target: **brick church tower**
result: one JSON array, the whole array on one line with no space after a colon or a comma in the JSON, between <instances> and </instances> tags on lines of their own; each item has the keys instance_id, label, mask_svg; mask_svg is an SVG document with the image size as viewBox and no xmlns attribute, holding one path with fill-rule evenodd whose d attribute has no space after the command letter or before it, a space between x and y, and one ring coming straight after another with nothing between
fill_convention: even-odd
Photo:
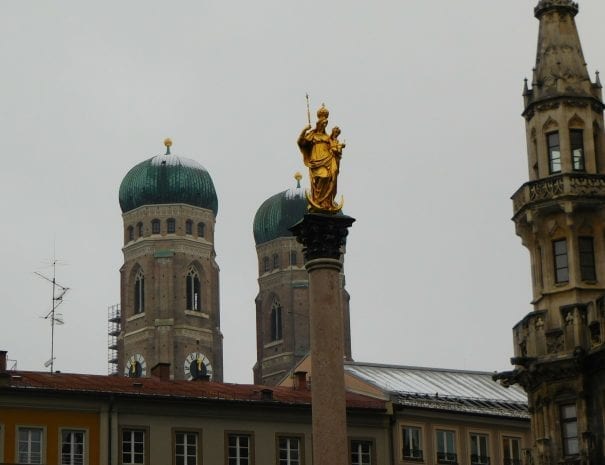
<instances>
[{"instance_id":1,"label":"brick church tower","mask_svg":"<svg viewBox=\"0 0 605 465\"><path fill-rule=\"evenodd\" d=\"M534 13L539 22L537 56L531 87L526 83L524 94L529 180L512 196L516 231L529 251L531 260L534 309L514 327L514 371L497 375L505 383L520 383L528 393L533 441L530 462L537 465L564 464L605 464L604 434L605 408L605 346L603 342L605 317L605 156L602 91L598 76L591 82L583 54L575 21L579 5L569 0L540 0Z\"/></svg>"},{"instance_id":2,"label":"brick church tower","mask_svg":"<svg viewBox=\"0 0 605 465\"><path fill-rule=\"evenodd\" d=\"M300 185L301 175L296 173L297 186L272 196L263 203L256 212L253 229L258 259L259 289L256 301L257 361L254 367L254 383L271 385L277 383L310 351L308 274L304 266L302 247L288 229L303 218L307 205L304 189ZM345 359L351 360L351 346L349 308L349 295L345 288L345 276L341 274L342 309L344 326L344 337Z\"/></svg>"},{"instance_id":3,"label":"brick church tower","mask_svg":"<svg viewBox=\"0 0 605 465\"><path fill-rule=\"evenodd\" d=\"M121 269L121 331L118 337L118 373L133 377L150 376L152 368L168 370L172 379L209 379L222 382L223 372L219 300L219 269L215 260L214 233L218 202L212 179L207 171L197 162L170 153L171 140L166 139L166 154L155 156L138 164L129 171L120 185L119 198L124 224L124 263Z\"/></svg>"}]
</instances>

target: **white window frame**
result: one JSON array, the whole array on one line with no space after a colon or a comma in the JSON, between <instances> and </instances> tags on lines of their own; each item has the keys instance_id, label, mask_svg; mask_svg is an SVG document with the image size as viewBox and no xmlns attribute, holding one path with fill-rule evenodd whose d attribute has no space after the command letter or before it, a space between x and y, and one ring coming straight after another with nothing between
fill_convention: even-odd
<instances>
[{"instance_id":1,"label":"white window frame","mask_svg":"<svg viewBox=\"0 0 605 465\"><path fill-rule=\"evenodd\" d=\"M303 437L299 435L283 433L278 433L276 439L276 448L277 450L276 465L304 465ZM298 452L298 458L294 460L291 456L292 451ZM286 448L282 449L280 442L284 440L287 441ZM287 458L283 459L281 457L281 451L286 451ZM296 447L292 447L292 442L295 441Z\"/></svg>"},{"instance_id":2,"label":"white window frame","mask_svg":"<svg viewBox=\"0 0 605 465\"><path fill-rule=\"evenodd\" d=\"M504 447L504 439L511 439L519 441L519 463L523 463L524 438L522 433L511 431L505 431L500 434L499 441L499 446L501 451L502 461L504 465L514 465L511 463L507 464L505 461L506 459L505 455L506 451Z\"/></svg>"},{"instance_id":3,"label":"white window frame","mask_svg":"<svg viewBox=\"0 0 605 465\"><path fill-rule=\"evenodd\" d=\"M374 465L375 444L374 440L367 438L349 438L349 446L350 450L349 453L350 461L351 465ZM366 453L360 450L363 444L369 444L370 448L368 453L367 453L369 461L364 462L364 456ZM353 461L353 453L357 454L357 461ZM357 450L354 450L354 442L358 443L357 446Z\"/></svg>"},{"instance_id":4,"label":"white window frame","mask_svg":"<svg viewBox=\"0 0 605 465\"><path fill-rule=\"evenodd\" d=\"M401 460L405 461L424 462L424 458L425 452L423 447L425 443L424 438L424 429L422 425L410 423L400 423L401 439ZM409 428L410 429L417 429L419 432L419 450L422 456L418 457L407 457L403 454L406 447L405 438L405 430Z\"/></svg>"},{"instance_id":5,"label":"white window frame","mask_svg":"<svg viewBox=\"0 0 605 465\"><path fill-rule=\"evenodd\" d=\"M454 464L459 463L458 442L459 433L456 428L454 428L447 426L436 426L434 429L434 451L435 463L440 464ZM438 435L441 433L452 433L454 436L454 449L451 451L447 449L447 442L444 442L445 448L446 450L442 452L439 451L438 442L439 444ZM440 453L451 454L455 454L455 460L451 461L447 460L439 460L438 455Z\"/></svg>"},{"instance_id":6,"label":"white window frame","mask_svg":"<svg viewBox=\"0 0 605 465\"><path fill-rule=\"evenodd\" d=\"M124 465L146 465L148 462L147 452L148 430L147 428L132 426L134 427L127 426L120 428L119 435L120 433L120 444L121 446L119 452L119 464ZM143 434L143 462L134 462L134 443L135 445L133 434L140 432ZM124 444L128 441L124 441L124 436L123 436L125 432L131 432L131 441L129 441L132 445L130 453L130 461L127 462L123 461L124 453Z\"/></svg>"},{"instance_id":7,"label":"white window frame","mask_svg":"<svg viewBox=\"0 0 605 465\"><path fill-rule=\"evenodd\" d=\"M200 465L200 441L201 433L198 431L187 430L181 429L174 429L174 453L173 457L175 465L177 462L177 456L180 456L177 452L178 440L178 435L183 435L184 440L183 444L183 457L185 465L188 463L188 458L192 457L187 453L188 446L195 445L195 451L194 456L196 465ZM187 439L188 435L193 435L195 438L195 444L190 444Z\"/></svg>"},{"instance_id":8,"label":"white window frame","mask_svg":"<svg viewBox=\"0 0 605 465\"><path fill-rule=\"evenodd\" d=\"M46 464L46 427L39 425L16 425L15 444L15 450L14 455L15 463L24 464ZM32 462L30 457L31 451L31 447L29 439L28 441L28 461L21 461L20 456L19 448L20 440L20 434L21 430L36 430L40 431L40 462Z\"/></svg>"},{"instance_id":9,"label":"white window frame","mask_svg":"<svg viewBox=\"0 0 605 465\"><path fill-rule=\"evenodd\" d=\"M241 465L241 459L247 458L247 465L254 465L255 462L254 457L254 436L252 432L227 431L225 439L226 441L225 465L231 465L231 460L235 460L234 465ZM239 442L241 437L246 437L248 441L247 451L248 453L247 457L240 456L240 452L241 446ZM232 457L230 454L230 446L229 441L231 437L236 438L236 456Z\"/></svg>"},{"instance_id":10,"label":"white window frame","mask_svg":"<svg viewBox=\"0 0 605 465\"><path fill-rule=\"evenodd\" d=\"M82 444L83 448L83 456L82 465L88 465L88 439L89 433L87 428L69 427L59 428L59 435L58 439L59 445L58 453L59 453L58 463L61 465L75 465L75 462L63 462L63 433L83 433L83 440Z\"/></svg>"},{"instance_id":11,"label":"white window frame","mask_svg":"<svg viewBox=\"0 0 605 465\"><path fill-rule=\"evenodd\" d=\"M491 438L489 432L473 430L469 434L469 460L472 465L489 465L491 461L490 448ZM475 462L472 461L471 458L473 454L472 445L474 436L478 438L478 457L486 459L482 461L480 459ZM485 450L481 450L482 448L480 439L485 439Z\"/></svg>"}]
</instances>

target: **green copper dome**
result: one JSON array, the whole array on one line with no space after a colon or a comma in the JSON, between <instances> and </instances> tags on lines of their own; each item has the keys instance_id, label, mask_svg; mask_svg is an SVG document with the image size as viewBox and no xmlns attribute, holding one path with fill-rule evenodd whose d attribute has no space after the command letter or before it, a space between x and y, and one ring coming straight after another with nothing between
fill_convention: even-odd
<instances>
[{"instance_id":1,"label":"green copper dome","mask_svg":"<svg viewBox=\"0 0 605 465\"><path fill-rule=\"evenodd\" d=\"M190 159L171 154L168 149L167 154L155 156L136 165L125 176L120 186L119 193L119 201L122 212L127 212L144 205L182 203L212 210L216 216L218 209L218 201L213 182L207 170L199 163Z\"/></svg>"},{"instance_id":2,"label":"green copper dome","mask_svg":"<svg viewBox=\"0 0 605 465\"><path fill-rule=\"evenodd\" d=\"M286 190L270 197L259 207L254 218L253 229L255 241L257 245L282 237L289 237L293 235L288 229L303 218L307 207L307 202L304 190L299 183L296 188Z\"/></svg>"}]
</instances>

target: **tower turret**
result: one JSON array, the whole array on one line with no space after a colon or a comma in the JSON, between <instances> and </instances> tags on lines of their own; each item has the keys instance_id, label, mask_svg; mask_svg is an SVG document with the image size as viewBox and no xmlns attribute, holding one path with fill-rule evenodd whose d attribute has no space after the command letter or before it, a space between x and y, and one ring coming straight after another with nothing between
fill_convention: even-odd
<instances>
[{"instance_id":1,"label":"tower turret","mask_svg":"<svg viewBox=\"0 0 605 465\"><path fill-rule=\"evenodd\" d=\"M515 371L500 376L508 382L519 382L528 393L533 437L533 463L541 465L567 463L605 464L603 415L605 398L602 391L605 381L605 347L603 343L605 276L605 158L603 143L603 106L600 83L589 78L574 18L578 12L578 4L569 0L540 0L534 13L540 23L536 62L531 88L526 84L524 90L529 179L512 197L516 231L529 251L531 260L534 310L514 327Z\"/></svg>"},{"instance_id":2,"label":"tower turret","mask_svg":"<svg viewBox=\"0 0 605 465\"><path fill-rule=\"evenodd\" d=\"M304 189L300 186L301 174L296 172L297 186L271 196L257 210L254 220L253 230L258 258L259 292L256 299L257 349L257 361L254 368L254 381L258 384L276 384L310 351L308 273L305 269L301 245L288 229L302 219L307 209L307 201ZM341 274L341 298L344 327L345 358L351 360L351 346L349 308L349 295L345 288L345 276Z\"/></svg>"},{"instance_id":3,"label":"tower turret","mask_svg":"<svg viewBox=\"0 0 605 465\"><path fill-rule=\"evenodd\" d=\"M197 162L171 153L172 142L167 138L165 154L155 156L138 164L127 173L120 186L119 198L124 224L124 263L121 269L121 332L118 338L118 370L126 376L150 376L154 366L164 370L168 367L172 379L208 379L222 381L222 335L220 329L219 286L219 269L215 259L214 237L217 197L211 177L205 168Z\"/></svg>"}]
</instances>

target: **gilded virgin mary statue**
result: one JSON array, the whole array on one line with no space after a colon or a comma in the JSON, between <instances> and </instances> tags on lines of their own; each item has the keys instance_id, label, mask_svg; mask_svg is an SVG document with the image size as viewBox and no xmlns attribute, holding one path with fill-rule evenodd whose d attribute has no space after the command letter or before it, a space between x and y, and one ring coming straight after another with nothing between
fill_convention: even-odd
<instances>
[{"instance_id":1,"label":"gilded virgin mary statue","mask_svg":"<svg viewBox=\"0 0 605 465\"><path fill-rule=\"evenodd\" d=\"M328 109L323 105L317 112L317 121L314 129L309 125L302 130L297 142L303 157L304 163L309 169L310 183L311 187L307 195L310 211L320 213L338 213L342 208L343 202L335 203L340 161L345 144L339 141L340 129L334 126L330 134L326 133L329 114Z\"/></svg>"}]
</instances>

